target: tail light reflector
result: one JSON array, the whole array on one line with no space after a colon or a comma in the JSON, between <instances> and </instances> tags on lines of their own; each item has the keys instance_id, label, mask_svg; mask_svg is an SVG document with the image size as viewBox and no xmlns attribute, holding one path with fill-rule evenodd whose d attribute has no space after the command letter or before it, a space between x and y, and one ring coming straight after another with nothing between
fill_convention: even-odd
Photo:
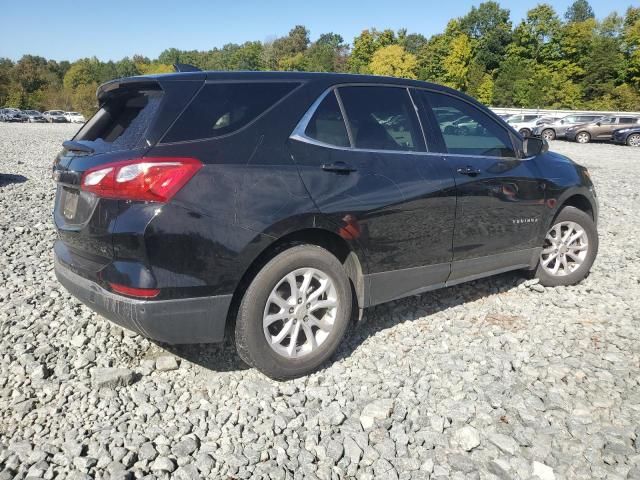
<instances>
[{"instance_id":1,"label":"tail light reflector","mask_svg":"<svg viewBox=\"0 0 640 480\"><path fill-rule=\"evenodd\" d=\"M113 283L109 284L114 292L133 297L142 298L152 298L156 297L160 293L160 289L147 289L130 287Z\"/></svg>"},{"instance_id":2,"label":"tail light reflector","mask_svg":"<svg viewBox=\"0 0 640 480\"><path fill-rule=\"evenodd\" d=\"M88 170L83 174L81 182L81 189L106 198L144 201L167 202L198 172L202 165L197 159L177 157L148 157L105 164Z\"/></svg>"}]
</instances>

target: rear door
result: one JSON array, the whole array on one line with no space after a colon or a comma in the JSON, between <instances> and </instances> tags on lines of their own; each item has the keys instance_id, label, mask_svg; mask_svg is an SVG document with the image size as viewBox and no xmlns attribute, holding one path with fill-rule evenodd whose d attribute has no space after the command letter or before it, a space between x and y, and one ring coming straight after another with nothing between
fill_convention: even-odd
<instances>
[{"instance_id":1,"label":"rear door","mask_svg":"<svg viewBox=\"0 0 640 480\"><path fill-rule=\"evenodd\" d=\"M463 281L491 272L495 272L529 264L538 242L544 210L544 185L534 162L520 159L511 134L504 126L479 108L463 99L447 93L424 90L417 90L418 94L426 106L431 106L433 124L437 127L430 135L438 139L446 159L454 170L457 192L456 222L453 243L453 261L450 282ZM474 119L474 128L466 133L442 128L443 122L441 112L455 110Z\"/></svg>"},{"instance_id":2,"label":"rear door","mask_svg":"<svg viewBox=\"0 0 640 480\"><path fill-rule=\"evenodd\" d=\"M383 302L445 282L449 274L455 210L455 187L451 171L441 155L428 152L413 101L407 89L401 86L353 85L329 90L318 100L298 126L291 138L291 150L305 184L321 212L330 217L344 237L357 242L366 250L371 304Z\"/></svg>"}]
</instances>

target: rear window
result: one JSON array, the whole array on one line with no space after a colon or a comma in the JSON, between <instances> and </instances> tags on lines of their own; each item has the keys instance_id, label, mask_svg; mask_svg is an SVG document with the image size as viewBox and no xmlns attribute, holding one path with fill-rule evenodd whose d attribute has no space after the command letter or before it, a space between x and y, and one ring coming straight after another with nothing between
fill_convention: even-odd
<instances>
[{"instance_id":1,"label":"rear window","mask_svg":"<svg viewBox=\"0 0 640 480\"><path fill-rule=\"evenodd\" d=\"M139 91L130 90L115 93L106 100L95 115L78 133L75 140L92 142L97 153L139 148L144 145L145 134L155 116L162 98L161 90Z\"/></svg>"},{"instance_id":2,"label":"rear window","mask_svg":"<svg viewBox=\"0 0 640 480\"><path fill-rule=\"evenodd\" d=\"M350 146L348 135L342 114L334 92L330 91L320 104L311 118L304 133L309 137L324 143L344 147Z\"/></svg>"},{"instance_id":3,"label":"rear window","mask_svg":"<svg viewBox=\"0 0 640 480\"><path fill-rule=\"evenodd\" d=\"M296 83L251 82L253 83L214 83L206 84L164 137L162 142L175 142L214 138L233 133L251 122L271 107L300 84Z\"/></svg>"}]
</instances>

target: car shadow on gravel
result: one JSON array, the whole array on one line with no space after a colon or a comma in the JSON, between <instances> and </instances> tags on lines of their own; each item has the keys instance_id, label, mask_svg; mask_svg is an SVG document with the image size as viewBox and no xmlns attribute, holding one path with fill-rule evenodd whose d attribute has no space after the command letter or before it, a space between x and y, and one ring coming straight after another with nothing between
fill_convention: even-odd
<instances>
[{"instance_id":1,"label":"car shadow on gravel","mask_svg":"<svg viewBox=\"0 0 640 480\"><path fill-rule=\"evenodd\" d=\"M28 178L22 175L10 174L4 174L0 173L0 188L11 184L18 183L22 183L27 182Z\"/></svg>"},{"instance_id":2,"label":"car shadow on gravel","mask_svg":"<svg viewBox=\"0 0 640 480\"><path fill-rule=\"evenodd\" d=\"M239 357L236 351L235 346L230 339L225 339L224 343L216 344L204 344L170 345L157 343L157 345L182 359L212 371L225 372L244 370L251 368Z\"/></svg>"},{"instance_id":3,"label":"car shadow on gravel","mask_svg":"<svg viewBox=\"0 0 640 480\"><path fill-rule=\"evenodd\" d=\"M323 366L328 369L332 364L348 357L355 351L369 338L380 332L406 321L413 321L468 302L472 302L491 295L501 294L514 289L526 280L521 272L510 272L394 301L365 310L363 320L352 328L334 356ZM250 368L238 355L232 340L228 338L221 344L170 345L158 344L161 348L181 358L211 371L222 372L245 370Z\"/></svg>"},{"instance_id":4,"label":"car shadow on gravel","mask_svg":"<svg viewBox=\"0 0 640 480\"><path fill-rule=\"evenodd\" d=\"M380 332L407 321L414 321L466 303L473 302L486 297L507 292L515 289L527 279L520 270L505 273L401 299L367 309L364 313L362 321L353 328L332 359L331 363L336 362L348 357L355 351L369 338Z\"/></svg>"}]
</instances>

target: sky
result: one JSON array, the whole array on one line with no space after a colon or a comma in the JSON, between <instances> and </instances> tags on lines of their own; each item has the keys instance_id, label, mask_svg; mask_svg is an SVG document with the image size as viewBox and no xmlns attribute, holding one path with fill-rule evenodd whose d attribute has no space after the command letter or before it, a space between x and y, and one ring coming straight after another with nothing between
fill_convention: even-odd
<instances>
[{"instance_id":1,"label":"sky","mask_svg":"<svg viewBox=\"0 0 640 480\"><path fill-rule=\"evenodd\" d=\"M347 0L298 1L280 0L182 0L111 0L107 1L83 0L7 0L1 8L2 32L0 43L0 56L16 60L26 53L57 60L71 60L95 56L102 60L118 60L138 53L154 59L165 49L173 47L185 50L207 50L227 44L255 40L263 41L285 35L297 24L305 25L310 31L312 40L322 33L333 32L340 34L349 44L364 28L392 29L407 28L409 33L421 33L426 36L441 32L451 18L462 16L481 1L455 0L436 2L425 0L406 0L399 2L384 0L351 1ZM627 7L638 0L590 0L598 19L614 11L623 14ZM520 21L537 2L529 0L502 0L501 6L510 10L514 24ZM561 17L573 0L555 0L552 4Z\"/></svg>"}]
</instances>

